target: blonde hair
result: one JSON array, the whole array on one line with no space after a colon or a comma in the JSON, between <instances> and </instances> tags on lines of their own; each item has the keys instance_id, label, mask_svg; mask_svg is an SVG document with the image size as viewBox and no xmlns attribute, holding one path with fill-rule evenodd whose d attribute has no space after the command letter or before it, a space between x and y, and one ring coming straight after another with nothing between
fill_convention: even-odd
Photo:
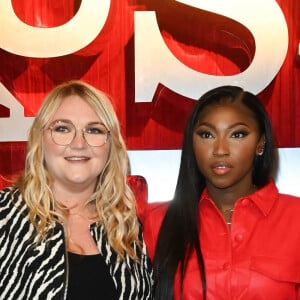
<instances>
[{"instance_id":1,"label":"blonde hair","mask_svg":"<svg viewBox=\"0 0 300 300\"><path fill-rule=\"evenodd\" d=\"M47 96L42 104L30 130L28 142L24 174L19 179L16 184L20 190L29 208L29 214L30 220L36 228L41 237L45 238L48 233L49 225L58 220L57 213L53 210L56 205L51 189L51 177L44 163L43 134L45 128L65 97L74 94L79 96L83 99L93 108L109 131L110 147L109 156L105 166L99 177L93 194L89 202L95 203L99 219L103 223L109 243L122 260L127 252L130 258L137 259L135 247L140 245L138 236L139 232L139 225L136 213L134 196L126 181L126 177L129 165L126 147L120 131L120 126L114 109L108 96L90 85L81 81L77 81L73 80L62 84L54 88Z\"/></svg>"}]
</instances>

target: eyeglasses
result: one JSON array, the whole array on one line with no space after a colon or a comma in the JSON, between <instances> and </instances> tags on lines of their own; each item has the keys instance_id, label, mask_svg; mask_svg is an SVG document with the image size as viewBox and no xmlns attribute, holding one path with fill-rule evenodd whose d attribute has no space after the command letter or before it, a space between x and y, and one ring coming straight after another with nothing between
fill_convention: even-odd
<instances>
[{"instance_id":1,"label":"eyeglasses","mask_svg":"<svg viewBox=\"0 0 300 300\"><path fill-rule=\"evenodd\" d=\"M58 145L65 146L70 145L74 139L78 130L81 130L82 136L88 145L95 147L100 147L104 145L107 141L108 137L110 133L103 124L99 123L93 123L89 125L82 129L77 129L73 123L65 120L56 120L48 128L51 132L51 136L54 143Z\"/></svg>"}]
</instances>

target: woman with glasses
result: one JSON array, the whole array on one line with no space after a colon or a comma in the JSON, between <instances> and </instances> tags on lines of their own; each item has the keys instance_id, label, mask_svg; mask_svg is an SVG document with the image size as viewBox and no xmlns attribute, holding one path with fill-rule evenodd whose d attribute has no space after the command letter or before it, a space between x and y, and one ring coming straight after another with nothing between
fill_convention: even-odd
<instances>
[{"instance_id":1,"label":"woman with glasses","mask_svg":"<svg viewBox=\"0 0 300 300\"><path fill-rule=\"evenodd\" d=\"M0 299L7 299L147 299L152 299L152 268L145 247L136 213L134 196L126 182L128 163L126 149L115 112L107 96L100 91L85 83L78 81L71 81L55 87L45 99L34 121L29 134L28 146L24 173L13 186L0 191Z\"/></svg>"}]
</instances>

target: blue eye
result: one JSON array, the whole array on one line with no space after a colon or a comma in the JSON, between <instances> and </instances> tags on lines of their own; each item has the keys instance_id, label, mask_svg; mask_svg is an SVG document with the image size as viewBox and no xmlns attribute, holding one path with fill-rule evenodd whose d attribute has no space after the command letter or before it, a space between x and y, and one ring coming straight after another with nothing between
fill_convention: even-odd
<instances>
[{"instance_id":1,"label":"blue eye","mask_svg":"<svg viewBox=\"0 0 300 300\"><path fill-rule=\"evenodd\" d=\"M72 127L67 125L60 125L58 124L52 127L52 129L53 131L63 133L68 133L72 131Z\"/></svg>"},{"instance_id":2,"label":"blue eye","mask_svg":"<svg viewBox=\"0 0 300 300\"><path fill-rule=\"evenodd\" d=\"M92 127L89 127L85 128L85 132L88 134L93 134L97 135L102 134L106 134L107 132L106 128L101 126L96 126Z\"/></svg>"}]
</instances>

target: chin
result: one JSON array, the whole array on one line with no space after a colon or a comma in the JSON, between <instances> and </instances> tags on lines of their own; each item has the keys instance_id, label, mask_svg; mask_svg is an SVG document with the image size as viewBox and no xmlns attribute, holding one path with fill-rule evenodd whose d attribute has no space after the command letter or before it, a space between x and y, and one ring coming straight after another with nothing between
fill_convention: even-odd
<instances>
[{"instance_id":1,"label":"chin","mask_svg":"<svg viewBox=\"0 0 300 300\"><path fill-rule=\"evenodd\" d=\"M218 181L214 180L216 181L211 181L211 186L217 189L225 189L229 188L233 186L233 183L231 182L220 180Z\"/></svg>"}]
</instances>

